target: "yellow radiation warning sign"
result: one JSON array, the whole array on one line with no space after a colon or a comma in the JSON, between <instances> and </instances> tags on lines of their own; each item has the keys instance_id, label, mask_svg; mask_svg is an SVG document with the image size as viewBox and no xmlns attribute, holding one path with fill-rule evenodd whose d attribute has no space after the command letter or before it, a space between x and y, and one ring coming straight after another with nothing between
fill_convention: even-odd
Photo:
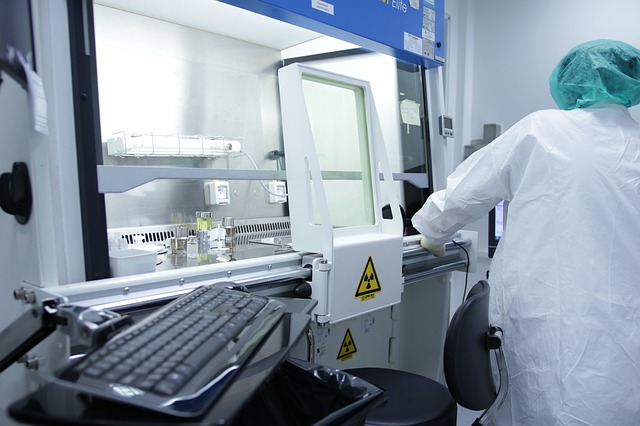
<instances>
[{"instance_id":1,"label":"yellow radiation warning sign","mask_svg":"<svg viewBox=\"0 0 640 426\"><path fill-rule=\"evenodd\" d=\"M381 285L371 256L369 256L362 275L354 298L359 298L363 301L375 298L376 294L377 293L381 292Z\"/></svg>"},{"instance_id":2,"label":"yellow radiation warning sign","mask_svg":"<svg viewBox=\"0 0 640 426\"><path fill-rule=\"evenodd\" d=\"M347 329L338 353L337 360L344 361L351 358L357 351L352 335L349 329Z\"/></svg>"}]
</instances>

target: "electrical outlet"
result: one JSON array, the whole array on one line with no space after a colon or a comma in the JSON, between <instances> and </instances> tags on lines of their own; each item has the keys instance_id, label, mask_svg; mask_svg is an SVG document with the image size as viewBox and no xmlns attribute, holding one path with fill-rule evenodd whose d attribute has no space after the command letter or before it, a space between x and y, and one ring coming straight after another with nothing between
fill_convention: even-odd
<instances>
[{"instance_id":1,"label":"electrical outlet","mask_svg":"<svg viewBox=\"0 0 640 426\"><path fill-rule=\"evenodd\" d=\"M268 186L269 192L269 202L273 204L281 203L285 203L287 199L286 190L286 183L283 181L271 181Z\"/></svg>"},{"instance_id":2,"label":"electrical outlet","mask_svg":"<svg viewBox=\"0 0 640 426\"><path fill-rule=\"evenodd\" d=\"M228 181L219 181L218 180L211 182L205 182L205 202L207 206L218 205L225 205L230 204L230 190Z\"/></svg>"}]
</instances>

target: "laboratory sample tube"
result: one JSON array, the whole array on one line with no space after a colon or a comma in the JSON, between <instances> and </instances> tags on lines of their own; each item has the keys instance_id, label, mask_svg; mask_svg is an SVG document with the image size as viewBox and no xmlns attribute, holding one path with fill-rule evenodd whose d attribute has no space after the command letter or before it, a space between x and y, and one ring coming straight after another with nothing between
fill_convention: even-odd
<instances>
[{"instance_id":1,"label":"laboratory sample tube","mask_svg":"<svg viewBox=\"0 0 640 426\"><path fill-rule=\"evenodd\" d=\"M225 246L230 249L230 253L233 254L236 252L236 229L234 223L234 217L222 217L222 225L225 230Z\"/></svg>"},{"instance_id":2,"label":"laboratory sample tube","mask_svg":"<svg viewBox=\"0 0 640 426\"><path fill-rule=\"evenodd\" d=\"M174 230L174 238L172 238L171 243L172 253L178 255L186 255L186 247L188 236L188 226L176 226Z\"/></svg>"},{"instance_id":3,"label":"laboratory sample tube","mask_svg":"<svg viewBox=\"0 0 640 426\"><path fill-rule=\"evenodd\" d=\"M200 212L196 212L197 230L197 235L198 253L207 253L210 249L210 232L212 229L212 213L204 211L202 212L198 211Z\"/></svg>"},{"instance_id":4,"label":"laboratory sample tube","mask_svg":"<svg viewBox=\"0 0 640 426\"><path fill-rule=\"evenodd\" d=\"M199 246L198 244L197 237L195 236L189 236L187 240L186 253L188 258L194 259L198 257Z\"/></svg>"},{"instance_id":5,"label":"laboratory sample tube","mask_svg":"<svg viewBox=\"0 0 640 426\"><path fill-rule=\"evenodd\" d=\"M217 223L217 228L216 249L219 254L222 250L224 241L223 235L223 231L220 223Z\"/></svg>"}]
</instances>

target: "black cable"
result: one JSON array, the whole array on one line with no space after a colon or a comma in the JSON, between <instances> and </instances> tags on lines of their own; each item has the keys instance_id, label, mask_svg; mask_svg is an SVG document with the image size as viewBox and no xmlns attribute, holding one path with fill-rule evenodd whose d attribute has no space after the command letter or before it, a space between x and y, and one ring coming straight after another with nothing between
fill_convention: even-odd
<instances>
[{"instance_id":1,"label":"black cable","mask_svg":"<svg viewBox=\"0 0 640 426\"><path fill-rule=\"evenodd\" d=\"M461 305L464 302L466 296L468 284L469 270L469 266L470 260L468 251L460 244L454 240L452 240L453 243L462 249L465 253L467 260L466 264L465 281L464 291L463 292Z\"/></svg>"}]
</instances>

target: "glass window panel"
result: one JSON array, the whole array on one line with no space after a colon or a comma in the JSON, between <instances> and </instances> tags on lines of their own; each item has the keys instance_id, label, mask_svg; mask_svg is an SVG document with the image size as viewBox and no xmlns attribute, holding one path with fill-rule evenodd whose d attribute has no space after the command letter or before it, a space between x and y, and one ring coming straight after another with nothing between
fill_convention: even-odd
<instances>
[{"instance_id":1,"label":"glass window panel","mask_svg":"<svg viewBox=\"0 0 640 426\"><path fill-rule=\"evenodd\" d=\"M306 74L303 77L303 90L320 168L322 172L324 188L333 227L348 227L375 224L373 191L364 91L362 87L329 80ZM314 205L314 221L318 224L317 206Z\"/></svg>"}]
</instances>

